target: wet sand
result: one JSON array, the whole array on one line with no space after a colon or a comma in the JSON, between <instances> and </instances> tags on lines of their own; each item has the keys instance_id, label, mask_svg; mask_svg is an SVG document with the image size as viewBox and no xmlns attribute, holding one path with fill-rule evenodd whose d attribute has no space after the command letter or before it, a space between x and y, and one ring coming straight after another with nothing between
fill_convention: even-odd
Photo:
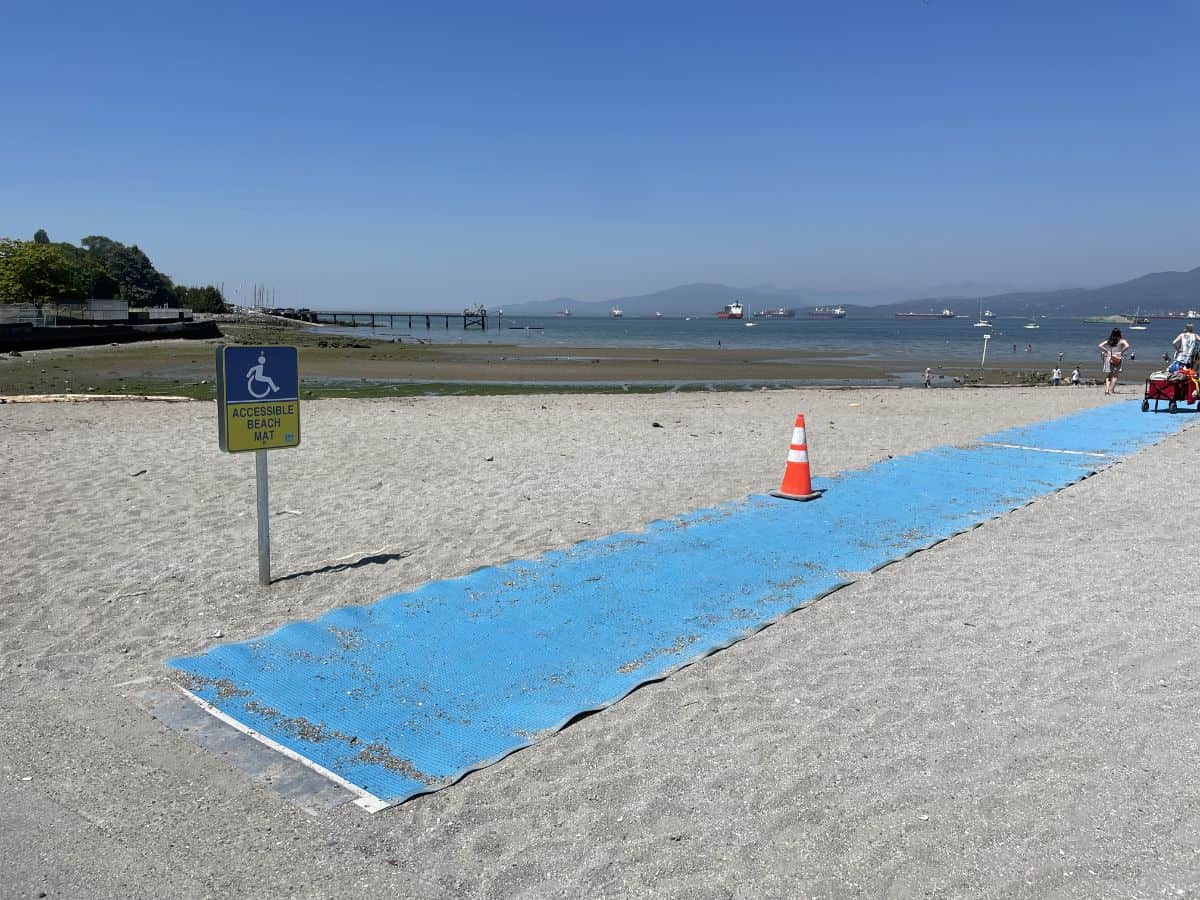
<instances>
[{"instance_id":1,"label":"wet sand","mask_svg":"<svg viewBox=\"0 0 1200 900\"><path fill-rule=\"evenodd\" d=\"M934 370L934 386L949 387L972 383L1019 384L1046 378L1053 361L1031 359L993 364L984 371L947 358L847 360L822 351L778 350L611 348L547 348L498 344L440 344L394 343L306 330L290 325L240 323L223 323L227 342L299 345L302 376L308 396L393 396L398 393L461 392L469 385L487 386L491 392L520 392L548 385L571 386L587 390L637 388L646 390L771 387L785 385L919 385L921 372L927 365ZM215 341L158 341L127 345L28 352L18 356L0 355L0 395L33 393L166 394L208 398L213 395ZM1125 383L1140 383L1152 364L1130 364Z\"/></svg>"}]
</instances>

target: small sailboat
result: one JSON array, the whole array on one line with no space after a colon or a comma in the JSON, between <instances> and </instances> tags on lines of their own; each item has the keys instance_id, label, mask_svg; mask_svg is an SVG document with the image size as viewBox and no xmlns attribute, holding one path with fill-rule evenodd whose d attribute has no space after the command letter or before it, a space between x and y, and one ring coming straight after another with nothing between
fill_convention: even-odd
<instances>
[{"instance_id":1,"label":"small sailboat","mask_svg":"<svg viewBox=\"0 0 1200 900\"><path fill-rule=\"evenodd\" d=\"M1135 312L1133 319L1133 323L1129 327L1130 330L1145 331L1148 327L1148 319L1140 318L1140 306Z\"/></svg>"},{"instance_id":2,"label":"small sailboat","mask_svg":"<svg viewBox=\"0 0 1200 900\"><path fill-rule=\"evenodd\" d=\"M985 313L981 304L980 303L978 320L972 327L981 327L988 328L992 327L992 323L990 320L992 313L990 309Z\"/></svg>"},{"instance_id":3,"label":"small sailboat","mask_svg":"<svg viewBox=\"0 0 1200 900\"><path fill-rule=\"evenodd\" d=\"M1040 324L1033 321L1031 321L1022 326L1026 329L1040 329Z\"/></svg>"}]
</instances>

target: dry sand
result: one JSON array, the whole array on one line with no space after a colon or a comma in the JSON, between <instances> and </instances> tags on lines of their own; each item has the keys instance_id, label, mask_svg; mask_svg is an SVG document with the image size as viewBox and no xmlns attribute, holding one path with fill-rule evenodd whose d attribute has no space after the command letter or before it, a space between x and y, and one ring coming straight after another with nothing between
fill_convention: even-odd
<instances>
[{"instance_id":1,"label":"dry sand","mask_svg":"<svg viewBox=\"0 0 1200 900\"><path fill-rule=\"evenodd\" d=\"M434 580L778 486L794 413L804 411L817 475L1104 403L1099 389L793 391L691 395L462 397L307 403L302 448L271 454L275 585L256 586L253 460L218 453L213 405L122 402L0 406L0 532L5 550L0 585L0 897L898 897L921 896L1134 897L1193 896L1200 883L1200 681L1195 662L1200 600L1182 573L1195 568L1190 506L1176 519L1200 443L1195 427L1078 485L886 569L442 792L371 817L349 805L312 816L161 724L131 698L137 689L164 679L163 660ZM349 568L335 565L380 552L401 558Z\"/></svg>"}]
</instances>

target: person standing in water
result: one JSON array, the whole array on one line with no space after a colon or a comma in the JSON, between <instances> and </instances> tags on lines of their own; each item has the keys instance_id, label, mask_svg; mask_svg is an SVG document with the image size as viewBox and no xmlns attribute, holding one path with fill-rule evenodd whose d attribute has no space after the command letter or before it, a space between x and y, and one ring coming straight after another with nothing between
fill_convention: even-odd
<instances>
[{"instance_id":1,"label":"person standing in water","mask_svg":"<svg viewBox=\"0 0 1200 900\"><path fill-rule=\"evenodd\" d=\"M1105 395L1116 394L1116 388L1124 354L1130 346L1129 342L1123 338L1120 329L1114 328L1109 337L1098 345L1102 358L1105 377Z\"/></svg>"}]
</instances>

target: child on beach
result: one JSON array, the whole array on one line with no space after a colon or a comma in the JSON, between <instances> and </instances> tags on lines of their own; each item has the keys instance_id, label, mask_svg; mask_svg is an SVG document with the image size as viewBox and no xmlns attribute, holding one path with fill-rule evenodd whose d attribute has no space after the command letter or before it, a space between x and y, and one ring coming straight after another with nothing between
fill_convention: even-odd
<instances>
[{"instance_id":1,"label":"child on beach","mask_svg":"<svg viewBox=\"0 0 1200 900\"><path fill-rule=\"evenodd\" d=\"M1080 382L1080 374L1078 366L1075 366L1072 372L1070 377L1070 381L1073 386L1078 386Z\"/></svg>"},{"instance_id":2,"label":"child on beach","mask_svg":"<svg viewBox=\"0 0 1200 900\"><path fill-rule=\"evenodd\" d=\"M924 379L924 388L931 388L932 374L931 369L929 367L925 368L923 377Z\"/></svg>"}]
</instances>

